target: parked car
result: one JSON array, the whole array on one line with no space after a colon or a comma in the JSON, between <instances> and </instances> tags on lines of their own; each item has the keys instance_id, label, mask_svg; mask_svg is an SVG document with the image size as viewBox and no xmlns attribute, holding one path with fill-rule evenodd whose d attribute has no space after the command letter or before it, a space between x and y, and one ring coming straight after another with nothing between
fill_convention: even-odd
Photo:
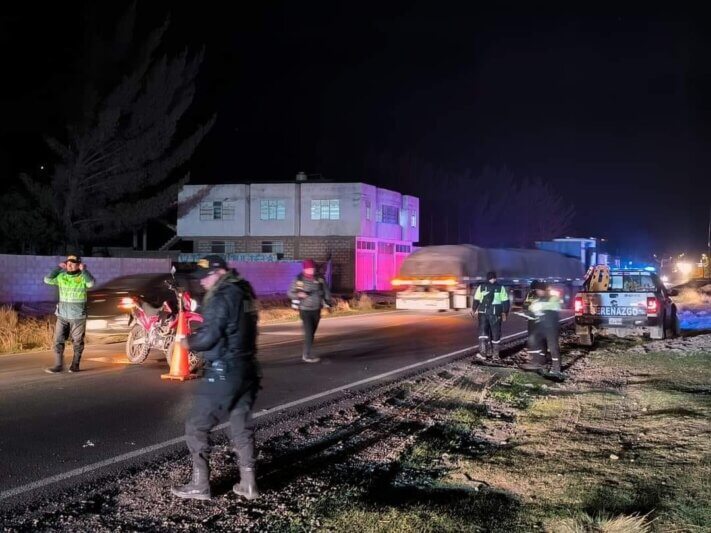
<instances>
[{"instance_id":1,"label":"parked car","mask_svg":"<svg viewBox=\"0 0 711 533\"><path fill-rule=\"evenodd\" d=\"M668 290L656 273L644 270L611 269L603 264L593 268L585 281L582 289L576 296L574 301L576 332L582 345L592 345L596 336L609 334L620 336L647 335L654 339L662 339L679 335L680 327L676 306L670 297L678 295L676 289Z\"/></svg>"},{"instance_id":2,"label":"parked car","mask_svg":"<svg viewBox=\"0 0 711 533\"><path fill-rule=\"evenodd\" d=\"M87 334L93 336L104 336L128 334L132 301L137 299L154 308L159 308L164 301L168 301L174 309L177 308L174 294L164 282L172 277L170 273L144 273L118 277L88 291L87 312ZM180 285L190 290L198 301L201 294L200 285L186 273L175 273L175 278Z\"/></svg>"}]
</instances>

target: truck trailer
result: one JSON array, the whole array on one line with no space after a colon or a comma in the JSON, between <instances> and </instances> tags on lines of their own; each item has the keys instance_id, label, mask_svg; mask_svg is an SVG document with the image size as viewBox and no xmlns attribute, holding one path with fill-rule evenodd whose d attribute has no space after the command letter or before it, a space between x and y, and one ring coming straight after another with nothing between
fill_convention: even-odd
<instances>
[{"instance_id":1,"label":"truck trailer","mask_svg":"<svg viewBox=\"0 0 711 533\"><path fill-rule=\"evenodd\" d=\"M485 281L486 272L496 271L500 283L508 288L514 305L521 305L526 297L531 281L536 279L545 281L560 292L562 300L567 304L572 301L579 286L583 284L585 271L582 262L555 252L525 249L492 249L463 244L424 247L414 252L404 260L397 277L391 282L396 291L396 308L406 310L458 310L470 308L477 285Z\"/></svg>"}]
</instances>

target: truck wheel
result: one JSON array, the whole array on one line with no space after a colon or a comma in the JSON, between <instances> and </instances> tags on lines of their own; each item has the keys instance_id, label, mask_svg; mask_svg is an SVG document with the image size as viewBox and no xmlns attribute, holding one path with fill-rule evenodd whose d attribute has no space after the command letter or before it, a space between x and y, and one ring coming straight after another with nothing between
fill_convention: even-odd
<instances>
[{"instance_id":1,"label":"truck wheel","mask_svg":"<svg viewBox=\"0 0 711 533\"><path fill-rule=\"evenodd\" d=\"M662 340L666 338L666 316L662 316L662 321L661 319L660 325L650 330L650 338L657 340Z\"/></svg>"},{"instance_id":2,"label":"truck wheel","mask_svg":"<svg viewBox=\"0 0 711 533\"><path fill-rule=\"evenodd\" d=\"M590 347L594 346L595 338L591 327L588 327L583 330L578 332L578 344L585 346L590 346Z\"/></svg>"},{"instance_id":3,"label":"truck wheel","mask_svg":"<svg viewBox=\"0 0 711 533\"><path fill-rule=\"evenodd\" d=\"M667 338L675 338L680 336L681 332L680 324L679 319L676 312L673 311L671 320L668 325L667 331L665 333Z\"/></svg>"},{"instance_id":4,"label":"truck wheel","mask_svg":"<svg viewBox=\"0 0 711 533\"><path fill-rule=\"evenodd\" d=\"M143 327L139 324L135 324L130 331L126 343L125 353L128 359L131 364L142 364L146 359L150 350L150 346L148 343L147 333Z\"/></svg>"}]
</instances>

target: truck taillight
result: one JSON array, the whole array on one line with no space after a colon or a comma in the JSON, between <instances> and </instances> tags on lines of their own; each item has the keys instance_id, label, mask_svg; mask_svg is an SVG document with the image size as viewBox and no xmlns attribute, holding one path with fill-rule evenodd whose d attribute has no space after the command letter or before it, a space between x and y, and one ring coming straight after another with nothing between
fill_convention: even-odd
<instances>
[{"instance_id":1,"label":"truck taillight","mask_svg":"<svg viewBox=\"0 0 711 533\"><path fill-rule=\"evenodd\" d=\"M648 297L647 300L647 315L656 315L658 312L658 300L654 297Z\"/></svg>"},{"instance_id":2,"label":"truck taillight","mask_svg":"<svg viewBox=\"0 0 711 533\"><path fill-rule=\"evenodd\" d=\"M582 315L583 313L583 300L581 296L576 296L574 302L574 309L575 315Z\"/></svg>"}]
</instances>

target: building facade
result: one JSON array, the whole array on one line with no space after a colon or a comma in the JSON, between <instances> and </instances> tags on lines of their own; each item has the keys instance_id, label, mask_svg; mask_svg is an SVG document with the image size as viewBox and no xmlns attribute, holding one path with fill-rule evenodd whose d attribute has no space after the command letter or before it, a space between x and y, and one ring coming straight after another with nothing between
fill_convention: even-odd
<instances>
[{"instance_id":1,"label":"building facade","mask_svg":"<svg viewBox=\"0 0 711 533\"><path fill-rule=\"evenodd\" d=\"M313 259L320 262L331 260L333 288L338 291L391 290L390 282L395 276L400 264L419 240L419 199L363 183L304 182L209 185L188 185L181 190L179 200L182 205L193 205L178 217L177 234L182 240L192 241L194 253L272 253L283 259Z\"/></svg>"}]
</instances>

